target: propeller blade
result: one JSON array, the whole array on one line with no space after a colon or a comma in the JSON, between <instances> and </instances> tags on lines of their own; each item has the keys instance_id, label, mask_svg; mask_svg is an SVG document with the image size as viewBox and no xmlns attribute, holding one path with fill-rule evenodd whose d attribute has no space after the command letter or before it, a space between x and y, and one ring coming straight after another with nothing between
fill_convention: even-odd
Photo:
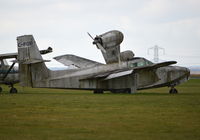
<instances>
[{"instance_id":1,"label":"propeller blade","mask_svg":"<svg viewBox=\"0 0 200 140\"><path fill-rule=\"evenodd\" d=\"M103 52L106 53L106 51L103 46L99 43L96 44L99 49Z\"/></svg>"},{"instance_id":2,"label":"propeller blade","mask_svg":"<svg viewBox=\"0 0 200 140\"><path fill-rule=\"evenodd\" d=\"M98 48L103 52L106 53L106 51L101 44L97 42L98 43L95 43ZM87 32L87 33L90 37L90 39L91 37L93 41L94 39L91 34Z\"/></svg>"},{"instance_id":3,"label":"propeller blade","mask_svg":"<svg viewBox=\"0 0 200 140\"><path fill-rule=\"evenodd\" d=\"M95 39L91 36L93 35L89 35L91 34L87 32L87 33L92 39L93 40Z\"/></svg>"}]
</instances>

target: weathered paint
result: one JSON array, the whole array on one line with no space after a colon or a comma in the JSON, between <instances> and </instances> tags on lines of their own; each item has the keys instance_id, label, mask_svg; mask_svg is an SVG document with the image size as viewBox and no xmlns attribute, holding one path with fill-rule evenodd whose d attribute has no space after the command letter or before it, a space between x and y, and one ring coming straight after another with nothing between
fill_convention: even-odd
<instances>
[{"instance_id":1,"label":"weathered paint","mask_svg":"<svg viewBox=\"0 0 200 140\"><path fill-rule=\"evenodd\" d=\"M147 88L167 86L173 86L179 84L187 79L189 75L189 70L185 68L176 66L177 67L169 66L168 65L176 63L173 61L156 64L154 64L144 58L131 58L131 55L126 57L130 59L124 59L124 61L102 64L92 66L92 61L90 61L90 66L86 67L82 67L77 69L73 69L58 71L52 71L47 68L38 50L38 48L32 35L25 35L17 38L18 46L19 57L18 57L20 64L20 79L22 86L42 87L51 88L81 89L90 89L94 90L98 89L114 91L114 90L127 89L132 93L138 92L136 90ZM121 43L120 41L116 44L118 45ZM117 55L113 55L114 57L118 57ZM109 48L110 47L113 46L109 44ZM109 34L113 34L110 31ZM109 53L105 55L109 56ZM117 47L116 45L112 47ZM72 61L77 61L76 59ZM99 37L103 37L103 35ZM109 59L113 57L109 57Z\"/></svg>"}]
</instances>

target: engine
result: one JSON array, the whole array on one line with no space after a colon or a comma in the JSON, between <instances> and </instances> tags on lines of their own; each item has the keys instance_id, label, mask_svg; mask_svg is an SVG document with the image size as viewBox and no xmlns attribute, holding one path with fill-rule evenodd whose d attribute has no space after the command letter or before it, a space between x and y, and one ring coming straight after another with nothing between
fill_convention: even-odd
<instances>
[{"instance_id":1,"label":"engine","mask_svg":"<svg viewBox=\"0 0 200 140\"><path fill-rule=\"evenodd\" d=\"M120 55L121 61L126 61L130 60L134 58L134 53L132 51L128 50L127 51L121 52Z\"/></svg>"},{"instance_id":2,"label":"engine","mask_svg":"<svg viewBox=\"0 0 200 140\"><path fill-rule=\"evenodd\" d=\"M122 33L120 31L114 30L112 31L110 31L103 34L95 37L93 44L101 43L100 44L105 48L103 49L107 49L118 46L122 43L124 37Z\"/></svg>"},{"instance_id":3,"label":"engine","mask_svg":"<svg viewBox=\"0 0 200 140\"><path fill-rule=\"evenodd\" d=\"M108 64L115 63L119 63L121 61L127 61L133 58L134 57L134 53L132 51L128 51L122 52L120 54L120 45L122 42L124 37L122 33L122 32L116 30L112 30L112 31L107 32L98 36L97 36L93 39L91 35L88 33L89 36L94 40L93 43L94 44L96 45L98 49L100 49L102 53L106 63Z\"/></svg>"}]
</instances>

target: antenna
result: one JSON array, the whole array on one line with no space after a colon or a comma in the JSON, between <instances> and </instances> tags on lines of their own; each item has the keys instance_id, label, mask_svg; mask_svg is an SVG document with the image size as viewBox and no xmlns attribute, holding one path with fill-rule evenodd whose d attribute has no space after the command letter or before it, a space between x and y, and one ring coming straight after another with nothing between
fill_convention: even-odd
<instances>
[{"instance_id":1,"label":"antenna","mask_svg":"<svg viewBox=\"0 0 200 140\"><path fill-rule=\"evenodd\" d=\"M156 45L154 47L148 48L148 56L151 49L152 50L154 51L154 56L153 61L156 63L160 62L159 61L159 50L162 50L164 55L165 53L165 49L160 47Z\"/></svg>"}]
</instances>

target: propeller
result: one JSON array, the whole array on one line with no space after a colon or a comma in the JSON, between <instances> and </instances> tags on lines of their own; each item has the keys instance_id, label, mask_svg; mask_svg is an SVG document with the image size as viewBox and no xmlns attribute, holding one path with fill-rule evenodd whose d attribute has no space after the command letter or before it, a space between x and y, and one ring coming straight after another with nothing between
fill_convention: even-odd
<instances>
[{"instance_id":1,"label":"propeller","mask_svg":"<svg viewBox=\"0 0 200 140\"><path fill-rule=\"evenodd\" d=\"M98 42L100 41L95 40L87 31L87 33L92 39L94 41L93 44L96 44L97 48L99 48L102 52L106 53L106 51L103 46ZM98 37L98 36L97 35L97 37Z\"/></svg>"},{"instance_id":2,"label":"propeller","mask_svg":"<svg viewBox=\"0 0 200 140\"><path fill-rule=\"evenodd\" d=\"M93 41L94 39L90 34L88 31L87 33L90 37L90 39L91 37Z\"/></svg>"}]
</instances>

